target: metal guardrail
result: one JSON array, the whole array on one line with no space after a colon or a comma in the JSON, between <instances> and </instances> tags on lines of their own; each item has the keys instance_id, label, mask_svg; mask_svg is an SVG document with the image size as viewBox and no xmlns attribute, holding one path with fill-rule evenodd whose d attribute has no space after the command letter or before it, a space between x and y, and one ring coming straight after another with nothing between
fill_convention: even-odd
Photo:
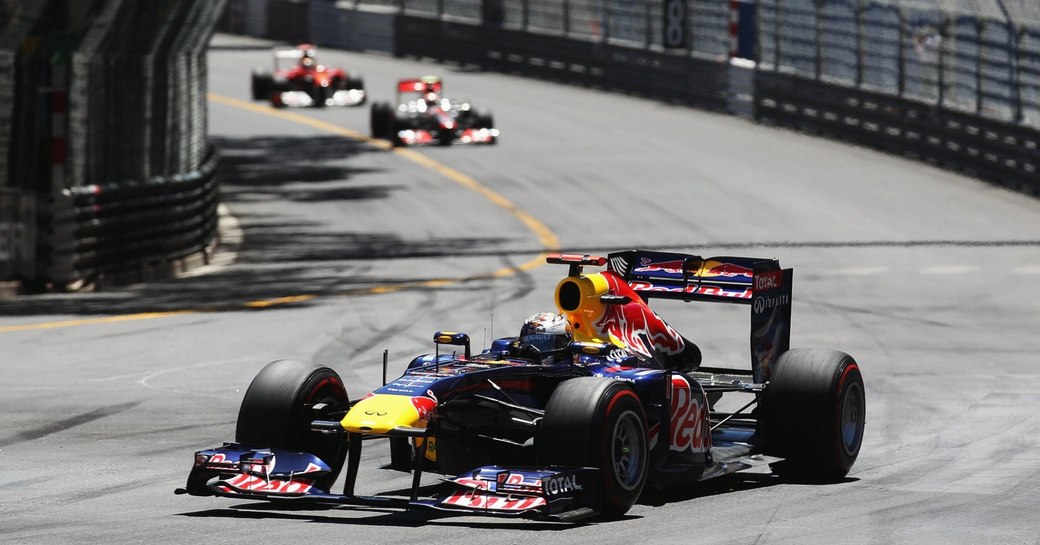
<instances>
[{"instance_id":1,"label":"metal guardrail","mask_svg":"<svg viewBox=\"0 0 1040 545\"><path fill-rule=\"evenodd\" d=\"M16 278L33 278L35 264L35 241L36 217L35 196L24 191L0 188L0 280Z\"/></svg>"},{"instance_id":2,"label":"metal guardrail","mask_svg":"<svg viewBox=\"0 0 1040 545\"><path fill-rule=\"evenodd\" d=\"M222 0L169 0L157 3L97 0L90 9L51 10L44 1L0 6L0 188L19 192L37 202L33 263L0 259L0 281L19 280L24 286L66 288L87 282L106 283L160 276L164 263L181 262L193 252L203 259L216 234L216 185L212 174L216 165L207 136L206 47L226 2Z\"/></svg>"},{"instance_id":3,"label":"metal guardrail","mask_svg":"<svg viewBox=\"0 0 1040 545\"><path fill-rule=\"evenodd\" d=\"M163 271L178 268L177 262L194 254L207 255L216 241L217 211L219 193L216 177L218 158L212 153L199 170L186 174L169 177L157 177L145 182L82 186L62 191L51 207L51 230L47 237L51 250L47 273L51 281L60 287L88 284L102 285L145 280L163 275Z\"/></svg>"},{"instance_id":4,"label":"metal guardrail","mask_svg":"<svg viewBox=\"0 0 1040 545\"><path fill-rule=\"evenodd\" d=\"M758 120L791 127L907 156L1002 184L1024 192L1040 196L1040 133L1031 129L960 112L939 108L915 101L876 92L837 87L816 81L783 74L761 71L756 74L756 116Z\"/></svg>"}]
</instances>

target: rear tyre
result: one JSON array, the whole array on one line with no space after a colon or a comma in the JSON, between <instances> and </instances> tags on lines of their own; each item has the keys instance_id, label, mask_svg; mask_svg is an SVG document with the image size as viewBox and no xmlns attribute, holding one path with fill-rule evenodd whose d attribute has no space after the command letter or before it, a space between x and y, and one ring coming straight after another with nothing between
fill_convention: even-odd
<instances>
[{"instance_id":1,"label":"rear tyre","mask_svg":"<svg viewBox=\"0 0 1040 545\"><path fill-rule=\"evenodd\" d=\"M476 120L476 128L481 129L486 129L490 130L494 128L494 119L492 114L490 113L484 115L478 116ZM497 137L493 137L486 143L491 144L497 144Z\"/></svg>"},{"instance_id":2,"label":"rear tyre","mask_svg":"<svg viewBox=\"0 0 1040 545\"><path fill-rule=\"evenodd\" d=\"M771 466L774 472L790 480L810 482L837 482L846 476L857 458L863 439L865 423L865 392L863 378L857 363L851 356L843 352L828 350L792 349L782 354L772 369L770 380L762 399L763 426L766 453L786 459Z\"/></svg>"},{"instance_id":3,"label":"rear tyre","mask_svg":"<svg viewBox=\"0 0 1040 545\"><path fill-rule=\"evenodd\" d=\"M541 462L552 465L596 467L602 476L600 513L609 518L620 517L630 509L642 492L648 473L648 448L646 419L641 402L631 387L622 382L596 377L579 377L562 382L551 396L546 406L536 444Z\"/></svg>"},{"instance_id":4,"label":"rear tyre","mask_svg":"<svg viewBox=\"0 0 1040 545\"><path fill-rule=\"evenodd\" d=\"M265 366L252 381L243 399L237 421L236 442L248 445L311 453L322 459L333 471L317 485L327 490L332 486L342 468L347 452L347 445L341 436L317 433L310 430L310 423L317 419L330 420L348 408L349 400L343 384L337 373L328 367L309 362L293 360L277 360Z\"/></svg>"},{"instance_id":5,"label":"rear tyre","mask_svg":"<svg viewBox=\"0 0 1040 545\"><path fill-rule=\"evenodd\" d=\"M254 69L251 75L251 95L253 100L264 100L269 99L272 87L272 75L260 69Z\"/></svg>"}]
</instances>

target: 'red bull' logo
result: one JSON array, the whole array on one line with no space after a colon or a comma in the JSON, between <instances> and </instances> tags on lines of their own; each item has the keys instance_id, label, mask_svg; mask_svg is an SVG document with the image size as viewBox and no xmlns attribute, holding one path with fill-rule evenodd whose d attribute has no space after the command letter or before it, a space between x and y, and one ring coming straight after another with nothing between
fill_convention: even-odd
<instances>
[{"instance_id":1,"label":"'red bull' logo","mask_svg":"<svg viewBox=\"0 0 1040 545\"><path fill-rule=\"evenodd\" d=\"M668 355L679 354L685 347L685 343L681 335L664 321L633 292L632 288L614 273L601 273L608 283L610 293L629 297L631 302L621 305L607 305L602 318L595 324L598 334L604 337L611 335L620 340L629 348L648 358L656 351ZM649 347L644 340L649 340Z\"/></svg>"},{"instance_id":2,"label":"'red bull' logo","mask_svg":"<svg viewBox=\"0 0 1040 545\"><path fill-rule=\"evenodd\" d=\"M723 277L732 278L740 276L748 278L753 278L753 270L745 267L730 263L714 262L707 262L705 266L702 276L707 277Z\"/></svg>"},{"instance_id":3,"label":"'red bull' logo","mask_svg":"<svg viewBox=\"0 0 1040 545\"><path fill-rule=\"evenodd\" d=\"M753 269L734 264L715 261L706 261L700 269L684 269L686 261L682 259L657 262L653 262L648 258L641 258L639 266L634 269L632 273L653 273L657 272L669 274L681 274L685 271L703 277L720 277L733 278L738 277L753 278Z\"/></svg>"},{"instance_id":4,"label":"'red bull' logo","mask_svg":"<svg viewBox=\"0 0 1040 545\"><path fill-rule=\"evenodd\" d=\"M699 390L694 390L683 375L673 375L672 379L671 430L669 449L676 452L688 451L696 453L709 451L710 444L708 414L705 401Z\"/></svg>"},{"instance_id":5,"label":"'red bull' logo","mask_svg":"<svg viewBox=\"0 0 1040 545\"><path fill-rule=\"evenodd\" d=\"M672 274L679 274L683 273L684 259L659 262L653 262L646 258L641 258L639 267L635 268L632 272L639 273L643 273L662 272Z\"/></svg>"},{"instance_id":6,"label":"'red bull' logo","mask_svg":"<svg viewBox=\"0 0 1040 545\"><path fill-rule=\"evenodd\" d=\"M428 397L423 396L411 397L411 402L418 414L420 421L428 420L428 415L433 411L436 406L436 401Z\"/></svg>"}]
</instances>

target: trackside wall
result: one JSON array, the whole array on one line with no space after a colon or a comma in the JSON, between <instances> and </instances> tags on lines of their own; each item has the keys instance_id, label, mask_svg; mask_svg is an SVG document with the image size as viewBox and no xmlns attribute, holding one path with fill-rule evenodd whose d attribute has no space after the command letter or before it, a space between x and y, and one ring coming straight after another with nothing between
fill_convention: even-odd
<instances>
[{"instance_id":1,"label":"trackside wall","mask_svg":"<svg viewBox=\"0 0 1040 545\"><path fill-rule=\"evenodd\" d=\"M139 2L131 0L45 0L0 5L0 151L0 210L20 210L17 218L5 212L0 224L19 224L18 253L0 251L0 282L18 281L23 287L62 289L155 278L205 260L216 241L217 163L207 139L205 48L225 5L223 0L172 0L161 2Z\"/></svg>"}]
</instances>

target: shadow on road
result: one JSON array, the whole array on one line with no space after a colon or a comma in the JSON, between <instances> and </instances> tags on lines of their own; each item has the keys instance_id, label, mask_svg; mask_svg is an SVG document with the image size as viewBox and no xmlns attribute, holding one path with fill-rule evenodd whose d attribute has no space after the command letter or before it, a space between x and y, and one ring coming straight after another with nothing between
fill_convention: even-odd
<instances>
[{"instance_id":1,"label":"shadow on road","mask_svg":"<svg viewBox=\"0 0 1040 545\"><path fill-rule=\"evenodd\" d=\"M221 155L221 200L232 212L242 241L238 244L222 243L221 252L235 252L234 263L217 271L172 280L85 293L39 295L0 302L0 314L22 316L57 314L87 315L136 313L181 310L242 310L249 301L305 295L321 296L386 284L430 280L419 267L396 267L393 279L369 271L379 260L507 255L501 245L511 239L476 234L464 237L440 237L417 240L402 238L388 217L386 225L360 224L344 216L357 207L390 199L400 192L416 191L404 183L384 183L388 176L378 176L379 169L361 166L363 154L386 153L360 142L334 136L214 138ZM228 237L226 221L222 223L222 236ZM421 195L403 202L422 202Z\"/></svg>"}]
</instances>

